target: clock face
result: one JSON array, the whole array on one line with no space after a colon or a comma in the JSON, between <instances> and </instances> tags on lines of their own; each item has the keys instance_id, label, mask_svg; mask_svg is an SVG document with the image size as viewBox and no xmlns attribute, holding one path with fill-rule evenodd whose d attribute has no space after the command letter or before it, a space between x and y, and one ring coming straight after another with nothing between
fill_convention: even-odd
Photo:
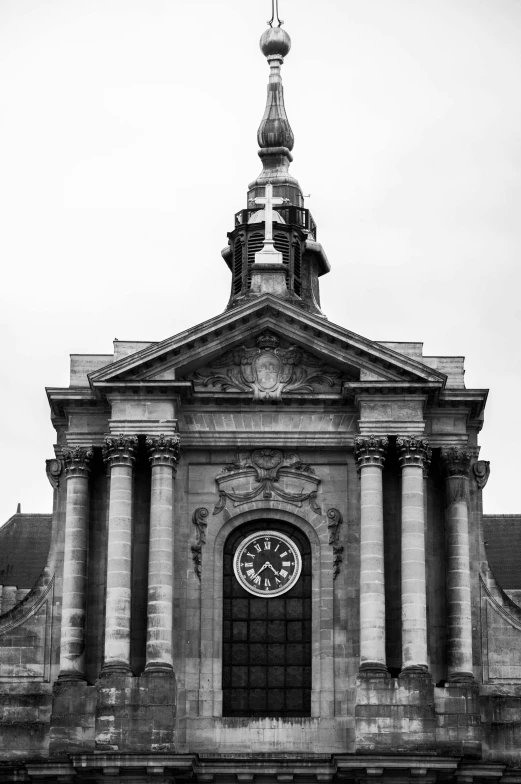
<instances>
[{"instance_id":1,"label":"clock face","mask_svg":"<svg viewBox=\"0 0 521 784\"><path fill-rule=\"evenodd\" d=\"M247 537L239 545L235 553L233 562L235 575L241 586L251 593L259 596L270 597L277 596L286 592L296 583L300 575L302 562L300 552L295 543L287 536L279 532L270 530L255 533Z\"/></svg>"}]
</instances>

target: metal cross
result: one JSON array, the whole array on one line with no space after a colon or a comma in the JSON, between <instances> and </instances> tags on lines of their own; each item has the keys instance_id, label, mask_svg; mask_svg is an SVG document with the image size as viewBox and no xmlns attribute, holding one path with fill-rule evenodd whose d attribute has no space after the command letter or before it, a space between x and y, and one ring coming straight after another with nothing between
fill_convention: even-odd
<instances>
[{"instance_id":1,"label":"metal cross","mask_svg":"<svg viewBox=\"0 0 521 784\"><path fill-rule=\"evenodd\" d=\"M273 238L273 229L272 225L273 221L273 206L282 205L286 200L280 197L273 197L273 187L271 183L268 183L265 187L265 196L255 198L255 204L264 205L265 215L265 235L263 251L268 252L272 251L274 249Z\"/></svg>"},{"instance_id":2,"label":"metal cross","mask_svg":"<svg viewBox=\"0 0 521 784\"><path fill-rule=\"evenodd\" d=\"M284 22L280 19L279 15L278 6L278 0L272 0L272 17L267 23L271 28L276 17L278 23L279 28Z\"/></svg>"}]
</instances>

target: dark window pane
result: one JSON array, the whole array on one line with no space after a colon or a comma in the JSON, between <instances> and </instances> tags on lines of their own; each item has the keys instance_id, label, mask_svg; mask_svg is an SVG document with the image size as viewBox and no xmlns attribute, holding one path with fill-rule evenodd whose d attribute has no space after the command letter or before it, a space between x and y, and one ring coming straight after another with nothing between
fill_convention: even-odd
<instances>
[{"instance_id":1,"label":"dark window pane","mask_svg":"<svg viewBox=\"0 0 521 784\"><path fill-rule=\"evenodd\" d=\"M230 668L231 672L231 683L232 687L237 688L244 688L248 687L248 666L235 666Z\"/></svg>"},{"instance_id":2,"label":"dark window pane","mask_svg":"<svg viewBox=\"0 0 521 784\"><path fill-rule=\"evenodd\" d=\"M268 646L266 646L267 650L268 657L268 663L272 665L283 665L285 662L285 645L283 644L272 643Z\"/></svg>"},{"instance_id":3,"label":"dark window pane","mask_svg":"<svg viewBox=\"0 0 521 784\"><path fill-rule=\"evenodd\" d=\"M248 646L244 644L235 644L231 646L232 654L231 665L244 665L248 664Z\"/></svg>"},{"instance_id":4,"label":"dark window pane","mask_svg":"<svg viewBox=\"0 0 521 784\"><path fill-rule=\"evenodd\" d=\"M296 598L289 598L287 601L287 615L288 619L298 619L302 618L303 614L303 603L302 599Z\"/></svg>"},{"instance_id":5,"label":"dark window pane","mask_svg":"<svg viewBox=\"0 0 521 784\"><path fill-rule=\"evenodd\" d=\"M236 598L233 600L231 614L234 619L248 619L248 612L249 604L248 599Z\"/></svg>"},{"instance_id":6,"label":"dark window pane","mask_svg":"<svg viewBox=\"0 0 521 784\"><path fill-rule=\"evenodd\" d=\"M230 688L231 684L231 674L232 670L231 667L226 666L224 667L223 668L223 689L227 689Z\"/></svg>"},{"instance_id":7,"label":"dark window pane","mask_svg":"<svg viewBox=\"0 0 521 784\"><path fill-rule=\"evenodd\" d=\"M229 621L224 621L223 624L223 638L227 643L231 638L231 622Z\"/></svg>"},{"instance_id":8,"label":"dark window pane","mask_svg":"<svg viewBox=\"0 0 521 784\"><path fill-rule=\"evenodd\" d=\"M287 689L286 692L286 702L288 709L293 710L303 710L304 705L303 692L301 689Z\"/></svg>"},{"instance_id":9,"label":"dark window pane","mask_svg":"<svg viewBox=\"0 0 521 784\"><path fill-rule=\"evenodd\" d=\"M268 605L270 600L263 599L259 598L255 598L250 600L250 619L263 619L267 618L268 612Z\"/></svg>"},{"instance_id":10,"label":"dark window pane","mask_svg":"<svg viewBox=\"0 0 521 784\"><path fill-rule=\"evenodd\" d=\"M224 644L223 647L223 665L226 665L231 664L231 646L228 644Z\"/></svg>"},{"instance_id":11,"label":"dark window pane","mask_svg":"<svg viewBox=\"0 0 521 784\"><path fill-rule=\"evenodd\" d=\"M286 635L286 626L284 621L275 621L273 620L268 622L267 629L267 640L269 643L274 642L284 642Z\"/></svg>"},{"instance_id":12,"label":"dark window pane","mask_svg":"<svg viewBox=\"0 0 521 784\"><path fill-rule=\"evenodd\" d=\"M303 623L294 621L292 622L288 622L287 627L287 638L289 642L303 641Z\"/></svg>"},{"instance_id":13,"label":"dark window pane","mask_svg":"<svg viewBox=\"0 0 521 784\"><path fill-rule=\"evenodd\" d=\"M275 712L279 712L283 711L284 707L285 699L285 692L282 690L270 689L268 692L268 700L269 708Z\"/></svg>"},{"instance_id":14,"label":"dark window pane","mask_svg":"<svg viewBox=\"0 0 521 784\"><path fill-rule=\"evenodd\" d=\"M253 666L250 669L250 681L249 685L253 688L259 688L267 686L267 667Z\"/></svg>"},{"instance_id":15,"label":"dark window pane","mask_svg":"<svg viewBox=\"0 0 521 784\"><path fill-rule=\"evenodd\" d=\"M233 641L246 641L248 638L248 625L247 621L235 621L233 624L232 635L234 636L232 637Z\"/></svg>"},{"instance_id":16,"label":"dark window pane","mask_svg":"<svg viewBox=\"0 0 521 784\"><path fill-rule=\"evenodd\" d=\"M266 621L251 621L249 625L250 629L250 642L266 642Z\"/></svg>"},{"instance_id":17,"label":"dark window pane","mask_svg":"<svg viewBox=\"0 0 521 784\"><path fill-rule=\"evenodd\" d=\"M267 662L267 646L262 644L250 644L250 664L255 665L265 665Z\"/></svg>"},{"instance_id":18,"label":"dark window pane","mask_svg":"<svg viewBox=\"0 0 521 784\"><path fill-rule=\"evenodd\" d=\"M249 689L231 689L230 692L231 700L231 704L235 712L240 711L246 711L248 708L248 703Z\"/></svg>"},{"instance_id":19,"label":"dark window pane","mask_svg":"<svg viewBox=\"0 0 521 784\"><path fill-rule=\"evenodd\" d=\"M301 667L290 666L286 668L286 684L288 688L294 687L300 687L304 686L304 669Z\"/></svg>"},{"instance_id":20,"label":"dark window pane","mask_svg":"<svg viewBox=\"0 0 521 784\"><path fill-rule=\"evenodd\" d=\"M272 666L267 669L267 684L269 688L280 688L284 686L285 668L280 666Z\"/></svg>"},{"instance_id":21,"label":"dark window pane","mask_svg":"<svg viewBox=\"0 0 521 784\"><path fill-rule=\"evenodd\" d=\"M304 664L304 648L302 644L289 643L287 646L287 661L293 665L300 665Z\"/></svg>"},{"instance_id":22,"label":"dark window pane","mask_svg":"<svg viewBox=\"0 0 521 784\"><path fill-rule=\"evenodd\" d=\"M275 597L268 602L268 618L273 619L283 619L285 615L285 600L284 595L280 597Z\"/></svg>"},{"instance_id":23,"label":"dark window pane","mask_svg":"<svg viewBox=\"0 0 521 784\"><path fill-rule=\"evenodd\" d=\"M256 712L265 711L267 707L267 695L266 690L262 689L249 689L249 699L250 709Z\"/></svg>"}]
</instances>

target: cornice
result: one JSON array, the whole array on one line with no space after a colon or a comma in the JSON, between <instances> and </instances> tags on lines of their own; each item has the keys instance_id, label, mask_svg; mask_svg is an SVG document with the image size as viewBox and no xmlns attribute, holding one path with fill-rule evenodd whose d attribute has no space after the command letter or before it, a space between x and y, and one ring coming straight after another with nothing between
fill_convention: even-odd
<instances>
[{"instance_id":1,"label":"cornice","mask_svg":"<svg viewBox=\"0 0 521 784\"><path fill-rule=\"evenodd\" d=\"M445 385L447 376L409 357L402 355L327 321L322 317L311 314L269 295L264 295L233 310L226 312L175 336L126 357L89 375L90 384L94 389L102 382L121 380L123 374L134 372L137 376L154 371L158 372L170 362L179 359L178 365L196 365L200 362L210 360L223 350L224 344L228 349L243 341L250 332L254 334L264 327L276 329L278 321L281 334L290 341L319 353L327 353L329 359L342 365L376 371L393 380L400 380L409 376L411 381L422 379Z\"/></svg>"}]
</instances>

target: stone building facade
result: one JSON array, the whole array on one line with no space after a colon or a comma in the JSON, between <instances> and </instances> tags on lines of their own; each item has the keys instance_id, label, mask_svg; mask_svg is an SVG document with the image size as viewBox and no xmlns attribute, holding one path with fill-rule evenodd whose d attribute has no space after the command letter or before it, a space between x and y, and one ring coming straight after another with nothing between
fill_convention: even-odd
<instances>
[{"instance_id":1,"label":"stone building facade","mask_svg":"<svg viewBox=\"0 0 521 784\"><path fill-rule=\"evenodd\" d=\"M489 565L483 531L498 550L495 518L483 519L482 494L490 469L477 444L488 391L465 388L463 358L422 356L422 344L374 342L329 322L321 310L319 278L330 269L298 182L288 172L294 138L284 108L280 68L291 44L281 27L269 27L260 42L270 66L267 105L258 135L263 171L249 187L247 207L237 213L223 257L231 272L231 298L223 314L159 343L115 341L113 355L71 356L70 387L47 390L57 442L46 469L55 493L52 521L42 515L51 544L40 548L40 577L22 585L37 522L14 516L0 536L3 591L0 619L0 782L262 782L283 781L430 782L439 781L519 783L521 779L521 609L515 573L506 587ZM17 559L17 583L9 560Z\"/></svg>"}]
</instances>

